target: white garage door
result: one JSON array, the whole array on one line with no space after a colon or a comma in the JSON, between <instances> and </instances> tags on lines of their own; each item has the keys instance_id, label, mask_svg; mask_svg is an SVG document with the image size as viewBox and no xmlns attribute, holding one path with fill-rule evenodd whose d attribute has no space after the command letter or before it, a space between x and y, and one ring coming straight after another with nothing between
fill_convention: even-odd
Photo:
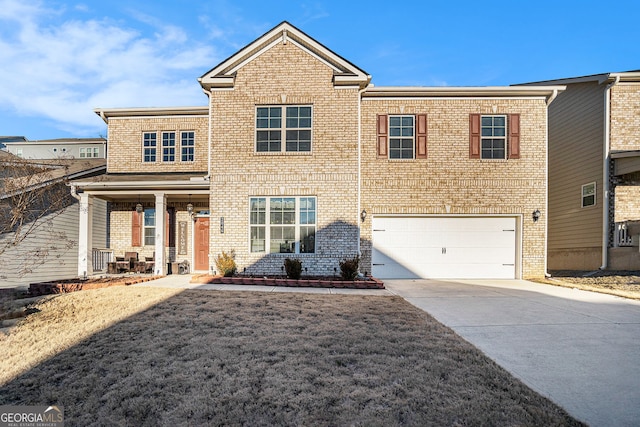
<instances>
[{"instance_id":1,"label":"white garage door","mask_svg":"<svg viewBox=\"0 0 640 427\"><path fill-rule=\"evenodd\" d=\"M497 278L514 279L516 272L516 217L374 217L372 221L373 231L372 273L375 278Z\"/></svg>"}]
</instances>

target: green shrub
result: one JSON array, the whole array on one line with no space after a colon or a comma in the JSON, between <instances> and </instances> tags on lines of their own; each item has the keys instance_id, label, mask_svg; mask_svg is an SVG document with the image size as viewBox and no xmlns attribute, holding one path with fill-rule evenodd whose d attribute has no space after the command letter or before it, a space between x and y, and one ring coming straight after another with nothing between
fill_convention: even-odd
<instances>
[{"instance_id":1,"label":"green shrub","mask_svg":"<svg viewBox=\"0 0 640 427\"><path fill-rule=\"evenodd\" d=\"M355 280L358 274L360 260L359 255L357 255L350 259L345 259L344 261L340 261L341 276L343 280L348 280L350 281Z\"/></svg>"},{"instance_id":2,"label":"green shrub","mask_svg":"<svg viewBox=\"0 0 640 427\"><path fill-rule=\"evenodd\" d=\"M285 258L284 265L287 277L291 279L300 279L302 270L302 263L299 259L295 259Z\"/></svg>"},{"instance_id":3,"label":"green shrub","mask_svg":"<svg viewBox=\"0 0 640 427\"><path fill-rule=\"evenodd\" d=\"M215 262L217 270L225 277L230 277L234 275L237 271L237 267L235 261L235 253L233 249L228 253L223 252L219 254Z\"/></svg>"}]
</instances>

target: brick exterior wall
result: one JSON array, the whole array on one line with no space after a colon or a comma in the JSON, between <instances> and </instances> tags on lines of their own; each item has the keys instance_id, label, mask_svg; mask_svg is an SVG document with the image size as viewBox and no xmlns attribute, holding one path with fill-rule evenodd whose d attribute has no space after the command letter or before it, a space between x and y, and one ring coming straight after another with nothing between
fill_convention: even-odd
<instances>
[{"instance_id":1,"label":"brick exterior wall","mask_svg":"<svg viewBox=\"0 0 640 427\"><path fill-rule=\"evenodd\" d=\"M212 130L211 216L210 252L211 264L222 251L235 250L239 271L260 274L280 274L284 259L288 256L300 258L308 274L333 274L335 268L339 269L339 260L357 255L358 235L357 184L358 89L334 88L332 81L333 73L327 66L292 43L284 44L280 43L238 70L233 91L214 91L211 97ZM249 252L249 199L253 196L317 196L316 253L295 255L254 253ZM256 105L313 105L312 153L255 153L255 125ZM224 233L220 233L219 218L224 218Z\"/></svg>"},{"instance_id":2,"label":"brick exterior wall","mask_svg":"<svg viewBox=\"0 0 640 427\"><path fill-rule=\"evenodd\" d=\"M640 150L640 137L639 133L640 125L640 84L621 83L611 88L611 108L610 147L612 151L619 150Z\"/></svg>"},{"instance_id":3,"label":"brick exterior wall","mask_svg":"<svg viewBox=\"0 0 640 427\"><path fill-rule=\"evenodd\" d=\"M519 231L517 250L520 275L524 278L544 276L545 270L547 182L546 175L546 106L543 99L494 98L398 99L361 99L357 87L334 87L334 71L329 66L294 43L278 43L238 68L232 89L213 90L210 97L211 128L207 117L167 117L116 119L109 122L109 172L187 172L207 169L207 139L211 140L211 159L209 208L211 216L209 265L215 269L215 258L223 251L235 250L238 271L253 274L281 274L284 258L300 258L308 275L333 275L341 260L362 253L361 271L371 272L371 217L379 214L444 215L504 215L516 217ZM316 250L314 254L267 254L250 252L249 198L279 196L313 196L317 198ZM256 106L311 105L313 110L312 149L311 153L256 153ZM469 159L469 117L471 113L490 114L520 113L521 155L519 159L486 161ZM428 159L399 161L376 158L376 114L427 114L428 118ZM196 130L196 164L142 163L142 132ZM110 245L119 256L130 249L143 256L151 256L154 247L131 248L131 203L112 203L110 213ZM176 221L189 220L189 240L193 223L186 215L186 206L168 198L168 207L176 207ZM535 224L530 215L538 208L543 214ZM362 208L368 212L368 219L362 224L359 217ZM161 136L158 132L158 161L161 157ZM190 240L187 260L191 258L192 245ZM179 137L177 133L176 155L179 155ZM175 254L167 252L168 259L176 259Z\"/></svg>"},{"instance_id":4,"label":"brick exterior wall","mask_svg":"<svg viewBox=\"0 0 640 427\"><path fill-rule=\"evenodd\" d=\"M207 171L208 167L208 117L170 117L162 116L149 118L110 118L108 132L109 130L107 169L108 173L139 173ZM195 137L194 162L180 162L180 131L195 131ZM162 131L176 131L176 162L162 162ZM143 162L143 132L157 132L156 162Z\"/></svg>"},{"instance_id":5,"label":"brick exterior wall","mask_svg":"<svg viewBox=\"0 0 640 427\"><path fill-rule=\"evenodd\" d=\"M439 215L490 215L494 214L522 216L522 277L541 277L545 274L546 180L546 106L543 100L493 100L471 99L391 100L364 100L362 108L362 207L371 215L384 214ZM521 159L499 160L469 160L469 117L470 113L491 114L521 113ZM411 114L426 113L428 126L428 158L423 160L391 160L376 158L376 114ZM368 219L360 237L364 264L371 272L371 227ZM534 224L530 215L537 208L543 213L541 219Z\"/></svg>"}]
</instances>

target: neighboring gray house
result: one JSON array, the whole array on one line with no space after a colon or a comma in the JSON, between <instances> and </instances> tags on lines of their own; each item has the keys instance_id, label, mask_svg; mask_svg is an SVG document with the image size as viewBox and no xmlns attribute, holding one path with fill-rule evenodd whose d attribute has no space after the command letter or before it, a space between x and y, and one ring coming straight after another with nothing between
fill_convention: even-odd
<instances>
[{"instance_id":1,"label":"neighboring gray house","mask_svg":"<svg viewBox=\"0 0 640 427\"><path fill-rule=\"evenodd\" d=\"M79 204L77 199L73 197L70 187L65 184L68 179L96 176L105 172L107 162L103 159L42 160L38 161L20 159L6 152L0 152L0 287L23 287L33 282L78 277L78 244ZM107 201L96 201L93 206L94 215L91 226L94 244L102 248L106 247L107 225ZM18 236L27 236L14 244L16 237L16 227L11 210L20 210L24 213L19 217L24 220L23 231ZM46 216L40 216L40 212L45 212Z\"/></svg>"},{"instance_id":2,"label":"neighboring gray house","mask_svg":"<svg viewBox=\"0 0 640 427\"><path fill-rule=\"evenodd\" d=\"M600 269L640 270L640 255L638 244L640 233L640 115L640 70L625 72L607 73L531 83L527 85L566 85L565 89L549 107L549 191L548 270L591 270Z\"/></svg>"},{"instance_id":3,"label":"neighboring gray house","mask_svg":"<svg viewBox=\"0 0 640 427\"><path fill-rule=\"evenodd\" d=\"M106 139L102 138L81 138L38 140L30 141L24 137L0 137L0 141L5 145L5 150L19 157L27 159L53 159L60 158L73 159L106 158Z\"/></svg>"}]
</instances>

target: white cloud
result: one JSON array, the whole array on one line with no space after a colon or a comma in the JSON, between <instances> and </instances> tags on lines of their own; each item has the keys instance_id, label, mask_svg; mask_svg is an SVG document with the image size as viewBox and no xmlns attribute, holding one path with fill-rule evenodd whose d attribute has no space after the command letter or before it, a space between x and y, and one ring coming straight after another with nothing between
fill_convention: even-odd
<instances>
[{"instance_id":1,"label":"white cloud","mask_svg":"<svg viewBox=\"0 0 640 427\"><path fill-rule=\"evenodd\" d=\"M211 47L189 40L186 31L173 25L165 25L151 17L145 17L146 22L151 24L156 32L150 36L122 23L107 19L79 20L76 15L69 16L63 11L48 9L41 3L0 0L0 73L3 89L0 93L0 102L4 107L25 116L34 116L57 122L57 127L79 133L102 126L92 110L96 107L124 107L206 105L206 98L199 87L196 79L218 62L219 56Z\"/></svg>"}]
</instances>

